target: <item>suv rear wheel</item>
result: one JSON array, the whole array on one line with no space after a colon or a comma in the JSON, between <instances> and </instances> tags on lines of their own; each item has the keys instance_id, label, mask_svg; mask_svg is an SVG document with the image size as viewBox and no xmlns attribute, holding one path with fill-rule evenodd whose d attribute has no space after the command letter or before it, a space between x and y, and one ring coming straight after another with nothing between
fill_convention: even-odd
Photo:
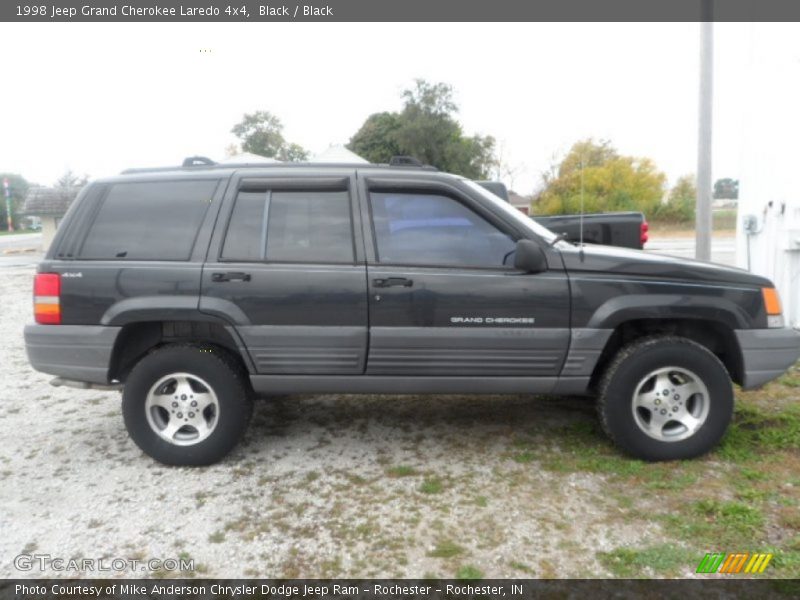
<instances>
[{"instance_id":1,"label":"suv rear wheel","mask_svg":"<svg viewBox=\"0 0 800 600\"><path fill-rule=\"evenodd\" d=\"M124 421L130 436L145 453L164 464L194 466L211 464L221 459L231 451L245 433L252 411L252 398L243 370L226 352L215 347L192 345L170 345L157 349L146 356L132 369L125 384L122 403Z\"/></svg>"},{"instance_id":2,"label":"suv rear wheel","mask_svg":"<svg viewBox=\"0 0 800 600\"><path fill-rule=\"evenodd\" d=\"M731 418L733 407L733 389L727 370L717 357L706 348L686 338L662 336L642 339L623 348L608 367L600 384L598 407L600 418L605 431L617 445L637 458L654 461L691 458L705 453L715 446L724 434Z\"/></svg>"}]
</instances>

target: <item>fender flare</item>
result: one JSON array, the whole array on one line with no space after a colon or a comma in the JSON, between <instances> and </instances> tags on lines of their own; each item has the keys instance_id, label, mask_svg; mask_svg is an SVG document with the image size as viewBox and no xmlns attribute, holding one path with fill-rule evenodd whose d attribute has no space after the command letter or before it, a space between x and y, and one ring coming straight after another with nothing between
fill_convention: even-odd
<instances>
[{"instance_id":1,"label":"fender flare","mask_svg":"<svg viewBox=\"0 0 800 600\"><path fill-rule=\"evenodd\" d=\"M217 311L208 313L199 311L199 300L197 296L160 296L144 296L126 299L116 303L107 309L101 319L101 324L107 326L122 327L141 323L182 322L210 323L221 326L229 334L249 372L255 372L254 363L235 325L250 322L242 311L232 303L226 303L225 310L234 310L233 314ZM236 319L232 323L231 316Z\"/></svg>"},{"instance_id":2,"label":"fender flare","mask_svg":"<svg viewBox=\"0 0 800 600\"><path fill-rule=\"evenodd\" d=\"M629 321L647 319L691 319L701 321L712 321L726 326L732 329L744 329L749 327L750 316L737 304L727 299L717 296L698 296L678 294L633 294L610 298L595 310L585 328L596 329L614 329L623 323Z\"/></svg>"}]
</instances>

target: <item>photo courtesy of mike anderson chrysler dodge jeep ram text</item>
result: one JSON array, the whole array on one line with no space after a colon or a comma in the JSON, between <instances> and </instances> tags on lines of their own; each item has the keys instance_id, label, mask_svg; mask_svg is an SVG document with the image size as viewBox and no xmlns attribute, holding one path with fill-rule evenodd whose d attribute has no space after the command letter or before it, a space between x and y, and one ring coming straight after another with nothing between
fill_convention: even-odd
<instances>
[{"instance_id":1,"label":"photo courtesy of mike anderson chrysler dodge jeep ram text","mask_svg":"<svg viewBox=\"0 0 800 600\"><path fill-rule=\"evenodd\" d=\"M169 465L206 465L224 458L246 431L254 397L295 393L537 393L595 396L601 425L620 449L650 461L690 458L710 450L723 436L733 411L732 381L749 390L780 376L800 355L800 333L784 326L779 297L770 281L742 270L601 245L574 246L522 214L477 183L399 158L388 165L277 164L264 166L220 165L195 156L176 168L131 170L87 185L70 208L34 278L34 323L25 327L27 353L34 368L55 376L55 385L122 388L122 414L131 438L150 456Z\"/></svg>"}]
</instances>

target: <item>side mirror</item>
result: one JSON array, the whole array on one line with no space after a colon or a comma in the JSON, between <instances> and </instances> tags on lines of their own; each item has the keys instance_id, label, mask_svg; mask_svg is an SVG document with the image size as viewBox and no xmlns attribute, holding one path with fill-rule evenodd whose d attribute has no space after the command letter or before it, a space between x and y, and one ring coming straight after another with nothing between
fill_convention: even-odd
<instances>
[{"instance_id":1,"label":"side mirror","mask_svg":"<svg viewBox=\"0 0 800 600\"><path fill-rule=\"evenodd\" d=\"M514 267L519 270L529 273L537 273L546 271L548 268L546 255L540 246L531 240L523 239L517 242L515 253Z\"/></svg>"}]
</instances>

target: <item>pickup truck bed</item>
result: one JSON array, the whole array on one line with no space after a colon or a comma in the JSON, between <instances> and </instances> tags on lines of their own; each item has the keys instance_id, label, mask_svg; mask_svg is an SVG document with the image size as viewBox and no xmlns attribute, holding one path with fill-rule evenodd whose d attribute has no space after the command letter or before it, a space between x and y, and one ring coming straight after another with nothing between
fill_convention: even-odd
<instances>
[{"instance_id":1,"label":"pickup truck bed","mask_svg":"<svg viewBox=\"0 0 800 600\"><path fill-rule=\"evenodd\" d=\"M648 225L642 212L629 211L631 212L593 213L583 215L583 242L637 249L643 249L644 245L648 240ZM565 240L575 243L581 241L581 216L573 213L568 215L542 216L530 215L532 219L554 233L562 235ZM508 203L509 195L507 188L502 182L494 181L479 181L480 185Z\"/></svg>"},{"instance_id":2,"label":"pickup truck bed","mask_svg":"<svg viewBox=\"0 0 800 600\"><path fill-rule=\"evenodd\" d=\"M648 225L643 214L639 212L615 212L613 213L602 213L584 214L583 219L583 241L587 243L610 245L638 249L642 249L648 238ZM558 215L556 216L531 216L535 221L557 234L564 234L565 239L571 242L580 242L580 215Z\"/></svg>"}]
</instances>

